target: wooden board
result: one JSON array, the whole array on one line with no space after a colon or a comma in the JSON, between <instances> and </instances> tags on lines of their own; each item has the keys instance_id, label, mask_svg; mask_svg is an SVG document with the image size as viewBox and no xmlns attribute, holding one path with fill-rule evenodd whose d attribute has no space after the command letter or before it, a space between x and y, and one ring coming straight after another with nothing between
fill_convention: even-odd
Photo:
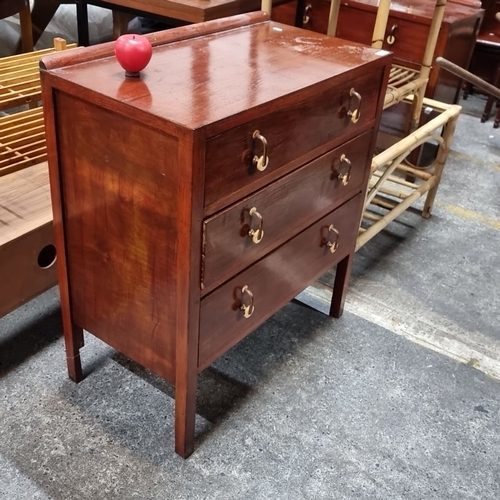
<instances>
[{"instance_id":1,"label":"wooden board","mask_svg":"<svg viewBox=\"0 0 500 500\"><path fill-rule=\"evenodd\" d=\"M0 317L56 284L57 280L54 262L53 248L52 213L47 164L45 162L0 178L0 277Z\"/></svg>"}]
</instances>

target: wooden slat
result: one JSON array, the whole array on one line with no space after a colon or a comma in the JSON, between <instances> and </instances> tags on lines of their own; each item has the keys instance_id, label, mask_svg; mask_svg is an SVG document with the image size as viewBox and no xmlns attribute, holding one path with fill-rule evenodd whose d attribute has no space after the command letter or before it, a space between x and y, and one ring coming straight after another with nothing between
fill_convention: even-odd
<instances>
[{"instance_id":1,"label":"wooden slat","mask_svg":"<svg viewBox=\"0 0 500 500\"><path fill-rule=\"evenodd\" d=\"M0 109L6 109L34 101L39 101L41 97L41 93L39 71L39 61L41 57L56 52L56 48L52 48L25 54L12 56L0 59ZM57 43L57 45L67 49L76 47L76 44L69 45Z\"/></svg>"},{"instance_id":2,"label":"wooden slat","mask_svg":"<svg viewBox=\"0 0 500 500\"><path fill-rule=\"evenodd\" d=\"M397 65L393 65L390 73L384 105L384 109L385 109L401 101L427 83L427 79L421 77L420 72L413 69Z\"/></svg>"},{"instance_id":3,"label":"wooden slat","mask_svg":"<svg viewBox=\"0 0 500 500\"><path fill-rule=\"evenodd\" d=\"M44 162L10 176L0 178L0 222L2 229L0 233L0 246L1 246L52 220L51 204L47 163Z\"/></svg>"},{"instance_id":4,"label":"wooden slat","mask_svg":"<svg viewBox=\"0 0 500 500\"><path fill-rule=\"evenodd\" d=\"M0 118L0 177L47 160L45 134L43 120L43 112L41 107Z\"/></svg>"}]
</instances>

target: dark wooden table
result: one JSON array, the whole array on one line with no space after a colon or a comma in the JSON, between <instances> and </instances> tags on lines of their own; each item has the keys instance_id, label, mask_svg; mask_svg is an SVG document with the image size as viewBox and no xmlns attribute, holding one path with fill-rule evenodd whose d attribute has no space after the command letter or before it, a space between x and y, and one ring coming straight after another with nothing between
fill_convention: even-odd
<instances>
[{"instance_id":1,"label":"dark wooden table","mask_svg":"<svg viewBox=\"0 0 500 500\"><path fill-rule=\"evenodd\" d=\"M81 46L89 45L88 17L87 6L94 5L114 10L118 10L139 15L146 15L159 18L168 22L173 25L202 22L226 17L260 9L261 0L104 0L76 0L77 10L78 42Z\"/></svg>"}]
</instances>

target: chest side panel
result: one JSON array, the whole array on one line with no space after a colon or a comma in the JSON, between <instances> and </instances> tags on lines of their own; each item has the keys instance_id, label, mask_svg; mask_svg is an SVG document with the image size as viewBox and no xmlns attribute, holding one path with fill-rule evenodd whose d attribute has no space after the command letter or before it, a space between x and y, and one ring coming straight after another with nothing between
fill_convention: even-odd
<instances>
[{"instance_id":1,"label":"chest side panel","mask_svg":"<svg viewBox=\"0 0 500 500\"><path fill-rule=\"evenodd\" d=\"M176 294L178 275L176 268L179 229L176 220L180 202L178 193L179 175L178 140L159 131L63 93L57 93L56 105L60 176L71 304L75 323L89 331L130 358L171 381L174 377L176 315L180 305Z\"/></svg>"}]
</instances>

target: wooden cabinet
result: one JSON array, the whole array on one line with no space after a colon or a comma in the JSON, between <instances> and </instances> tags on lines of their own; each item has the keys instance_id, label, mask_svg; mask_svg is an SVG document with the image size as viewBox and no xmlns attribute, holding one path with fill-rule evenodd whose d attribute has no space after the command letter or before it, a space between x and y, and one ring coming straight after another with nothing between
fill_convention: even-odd
<instances>
[{"instance_id":1,"label":"wooden cabinet","mask_svg":"<svg viewBox=\"0 0 500 500\"><path fill-rule=\"evenodd\" d=\"M176 452L185 457L193 451L197 374L337 263L331 316L341 315L391 58L387 53L350 45L336 39L271 22L260 12L149 35L155 46L151 62L139 78L126 77L113 56L111 44L83 49L72 55L43 59L42 76L62 304L69 372L74 381L82 378L79 349L84 328L135 361L176 384Z\"/></svg>"},{"instance_id":2,"label":"wooden cabinet","mask_svg":"<svg viewBox=\"0 0 500 500\"><path fill-rule=\"evenodd\" d=\"M394 53L395 61L407 66L418 68L422 62L436 0L393 0L383 47ZM483 11L476 6L447 2L445 13L436 48L435 57L441 56L464 68L468 68L481 22ZM337 37L365 44L371 44L378 0L344 0L341 5L337 30ZM434 66L431 72L426 94L430 98L449 103L458 102L462 81L455 76ZM326 34L330 5L329 0L306 0L302 27ZM296 1L273 8L273 20L294 25Z\"/></svg>"},{"instance_id":3,"label":"wooden cabinet","mask_svg":"<svg viewBox=\"0 0 500 500\"><path fill-rule=\"evenodd\" d=\"M470 66L470 72L492 84L494 84L498 68L500 68L500 22L495 17L500 11L500 1L496 0L483 0L483 7L485 10L484 20L477 38L477 41ZM469 85L469 90L472 86L473 85Z\"/></svg>"}]
</instances>

